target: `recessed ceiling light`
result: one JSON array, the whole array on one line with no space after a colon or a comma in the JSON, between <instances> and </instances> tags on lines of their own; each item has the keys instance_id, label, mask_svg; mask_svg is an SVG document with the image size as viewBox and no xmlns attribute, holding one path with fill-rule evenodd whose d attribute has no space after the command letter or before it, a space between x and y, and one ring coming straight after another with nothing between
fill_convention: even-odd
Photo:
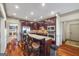
<instances>
[{"instance_id":1,"label":"recessed ceiling light","mask_svg":"<svg viewBox=\"0 0 79 59\"><path fill-rule=\"evenodd\" d=\"M42 19L43 17L44 16L39 17Z\"/></svg>"},{"instance_id":2,"label":"recessed ceiling light","mask_svg":"<svg viewBox=\"0 0 79 59\"><path fill-rule=\"evenodd\" d=\"M55 15L58 16L58 14Z\"/></svg>"},{"instance_id":3,"label":"recessed ceiling light","mask_svg":"<svg viewBox=\"0 0 79 59\"><path fill-rule=\"evenodd\" d=\"M34 12L30 12L31 15L34 15Z\"/></svg>"},{"instance_id":4,"label":"recessed ceiling light","mask_svg":"<svg viewBox=\"0 0 79 59\"><path fill-rule=\"evenodd\" d=\"M17 5L15 5L15 8L18 9L20 7Z\"/></svg>"},{"instance_id":5,"label":"recessed ceiling light","mask_svg":"<svg viewBox=\"0 0 79 59\"><path fill-rule=\"evenodd\" d=\"M27 19L27 15L25 18Z\"/></svg>"},{"instance_id":6,"label":"recessed ceiling light","mask_svg":"<svg viewBox=\"0 0 79 59\"><path fill-rule=\"evenodd\" d=\"M43 8L45 5L45 3L44 3L41 4Z\"/></svg>"},{"instance_id":7,"label":"recessed ceiling light","mask_svg":"<svg viewBox=\"0 0 79 59\"><path fill-rule=\"evenodd\" d=\"M51 15L54 15L55 14L54 11L51 11Z\"/></svg>"},{"instance_id":8,"label":"recessed ceiling light","mask_svg":"<svg viewBox=\"0 0 79 59\"><path fill-rule=\"evenodd\" d=\"M18 9L20 7L17 5L15 5L15 8Z\"/></svg>"},{"instance_id":9,"label":"recessed ceiling light","mask_svg":"<svg viewBox=\"0 0 79 59\"><path fill-rule=\"evenodd\" d=\"M14 16L16 16L16 13L13 13Z\"/></svg>"}]
</instances>

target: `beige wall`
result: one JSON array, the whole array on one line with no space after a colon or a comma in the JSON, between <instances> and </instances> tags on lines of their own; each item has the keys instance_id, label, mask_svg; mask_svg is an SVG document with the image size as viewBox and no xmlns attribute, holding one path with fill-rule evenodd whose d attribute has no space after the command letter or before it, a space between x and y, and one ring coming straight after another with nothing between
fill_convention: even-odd
<instances>
[{"instance_id":1,"label":"beige wall","mask_svg":"<svg viewBox=\"0 0 79 59\"><path fill-rule=\"evenodd\" d=\"M0 53L4 53L6 46L6 31L5 26L6 16L3 4L1 3L0 2L0 6L1 10L0 8L3 18L1 20L0 18L1 22L1 48Z\"/></svg>"},{"instance_id":2,"label":"beige wall","mask_svg":"<svg viewBox=\"0 0 79 59\"><path fill-rule=\"evenodd\" d=\"M56 14L56 45L59 46L62 44L62 39L61 34L62 36L61 29L61 25L62 23L60 21L60 15L58 14Z\"/></svg>"},{"instance_id":3,"label":"beige wall","mask_svg":"<svg viewBox=\"0 0 79 59\"><path fill-rule=\"evenodd\" d=\"M75 20L79 20L79 11L74 11L76 12L67 13L69 14L63 15L61 16L61 20L62 22L67 21Z\"/></svg>"},{"instance_id":4,"label":"beige wall","mask_svg":"<svg viewBox=\"0 0 79 59\"><path fill-rule=\"evenodd\" d=\"M75 12L77 11L70 13L69 13L65 15L61 16L61 23L63 23L63 25L62 32L63 30L62 35L63 40L68 39L70 39L70 32L69 27L70 29L70 24L75 23L79 23L79 11Z\"/></svg>"},{"instance_id":5,"label":"beige wall","mask_svg":"<svg viewBox=\"0 0 79 59\"><path fill-rule=\"evenodd\" d=\"M3 19L1 19L1 51L0 52L3 53L4 53L6 46L6 33L5 30L6 32L5 25L5 20Z\"/></svg>"},{"instance_id":6,"label":"beige wall","mask_svg":"<svg viewBox=\"0 0 79 59\"><path fill-rule=\"evenodd\" d=\"M0 20L0 53L1 51L1 18Z\"/></svg>"}]
</instances>

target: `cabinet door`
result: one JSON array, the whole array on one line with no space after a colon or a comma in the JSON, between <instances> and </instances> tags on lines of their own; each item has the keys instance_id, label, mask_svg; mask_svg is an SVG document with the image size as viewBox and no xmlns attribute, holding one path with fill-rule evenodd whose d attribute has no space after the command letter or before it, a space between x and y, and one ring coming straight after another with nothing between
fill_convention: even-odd
<instances>
[{"instance_id":1,"label":"cabinet door","mask_svg":"<svg viewBox=\"0 0 79 59\"><path fill-rule=\"evenodd\" d=\"M33 27L33 29L37 30L38 28L38 24L36 23L34 23L32 27Z\"/></svg>"}]
</instances>

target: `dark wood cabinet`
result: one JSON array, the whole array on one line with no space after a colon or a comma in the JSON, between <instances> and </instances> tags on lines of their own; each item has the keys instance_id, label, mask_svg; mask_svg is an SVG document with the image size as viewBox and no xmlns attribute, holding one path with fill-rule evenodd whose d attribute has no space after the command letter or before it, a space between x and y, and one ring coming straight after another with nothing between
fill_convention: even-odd
<instances>
[{"instance_id":1,"label":"dark wood cabinet","mask_svg":"<svg viewBox=\"0 0 79 59\"><path fill-rule=\"evenodd\" d=\"M43 26L46 30L48 25L49 26L56 25L56 17L50 17L52 18L48 18L48 19L36 22L32 21L21 21L21 26L30 26L31 28L31 30L37 30L41 27Z\"/></svg>"}]
</instances>

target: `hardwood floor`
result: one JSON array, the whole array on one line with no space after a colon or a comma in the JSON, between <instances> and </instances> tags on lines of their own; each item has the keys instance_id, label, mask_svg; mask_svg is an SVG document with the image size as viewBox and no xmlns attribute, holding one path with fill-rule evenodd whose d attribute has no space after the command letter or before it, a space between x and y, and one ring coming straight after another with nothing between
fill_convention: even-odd
<instances>
[{"instance_id":1,"label":"hardwood floor","mask_svg":"<svg viewBox=\"0 0 79 59\"><path fill-rule=\"evenodd\" d=\"M58 48L56 53L57 53L58 56L79 56L79 48L71 46L64 44L62 45Z\"/></svg>"}]
</instances>

